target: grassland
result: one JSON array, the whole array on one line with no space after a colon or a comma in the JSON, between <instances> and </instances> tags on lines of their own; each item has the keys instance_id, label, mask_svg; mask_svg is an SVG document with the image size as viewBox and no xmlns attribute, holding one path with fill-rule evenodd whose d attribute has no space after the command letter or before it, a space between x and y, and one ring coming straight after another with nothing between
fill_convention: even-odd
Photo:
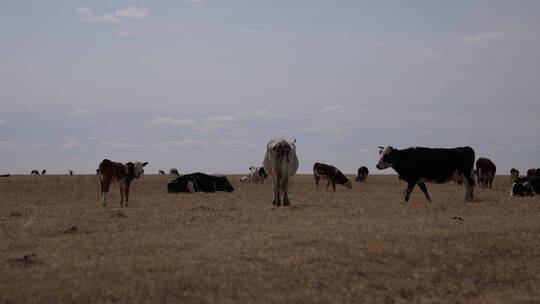
<instances>
[{"instance_id":1,"label":"grassland","mask_svg":"<svg viewBox=\"0 0 540 304\"><path fill-rule=\"evenodd\" d=\"M237 191L230 193L166 194L167 176L145 176L133 183L130 208L119 208L119 191L115 184L107 209L100 206L97 176L14 176L0 179L0 303L11 303L288 303L540 303L540 198L510 198L509 193L509 177L497 176L493 190L476 189L477 202L463 202L463 187L453 184L427 185L434 202L428 203L417 188L413 193L410 204L402 202L403 183L394 176L370 176L368 183L355 184L352 191L339 186L336 193L315 192L312 176L296 176L291 188L292 208L271 207L271 185L237 185L238 176L230 177Z\"/></svg>"}]
</instances>

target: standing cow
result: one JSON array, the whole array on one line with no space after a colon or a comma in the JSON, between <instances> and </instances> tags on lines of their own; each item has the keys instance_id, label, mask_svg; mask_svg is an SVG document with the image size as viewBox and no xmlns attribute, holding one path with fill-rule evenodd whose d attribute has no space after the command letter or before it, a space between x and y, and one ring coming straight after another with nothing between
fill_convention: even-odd
<instances>
[{"instance_id":1,"label":"standing cow","mask_svg":"<svg viewBox=\"0 0 540 304\"><path fill-rule=\"evenodd\" d=\"M495 176L496 171L496 167L494 163L490 159L481 157L476 161L476 174L478 183L481 188L487 188L491 189L492 187L493 180Z\"/></svg>"},{"instance_id":2,"label":"standing cow","mask_svg":"<svg viewBox=\"0 0 540 304\"><path fill-rule=\"evenodd\" d=\"M99 165L102 199L102 205L105 207L107 203L107 194L108 194L111 182L115 180L118 182L120 190L121 198L120 206L128 207L129 195L129 189L132 181L143 175L143 167L149 163L147 162L142 163L140 162L128 162L124 164L119 162L113 162L105 158Z\"/></svg>"},{"instance_id":3,"label":"standing cow","mask_svg":"<svg viewBox=\"0 0 540 304\"><path fill-rule=\"evenodd\" d=\"M367 182L367 178L369 174L369 171L367 167L363 166L358 169L356 179L357 182Z\"/></svg>"},{"instance_id":4,"label":"standing cow","mask_svg":"<svg viewBox=\"0 0 540 304\"><path fill-rule=\"evenodd\" d=\"M73 171L71 170L69 170L68 173L70 176L73 176Z\"/></svg>"},{"instance_id":5,"label":"standing cow","mask_svg":"<svg viewBox=\"0 0 540 304\"><path fill-rule=\"evenodd\" d=\"M534 169L536 168L531 168L533 169L528 169L527 172L527 176L529 177L540 176L540 168Z\"/></svg>"},{"instance_id":6,"label":"standing cow","mask_svg":"<svg viewBox=\"0 0 540 304\"><path fill-rule=\"evenodd\" d=\"M410 194L417 183L428 201L431 201L425 182L438 183L443 183L460 178L463 180L466 188L465 195L465 200L473 200L474 183L473 170L475 157L475 153L473 149L469 147L461 147L450 149L417 147L399 150L387 145L387 147L380 147L380 159L376 166L380 171L391 166L408 185L404 193L405 202L409 200Z\"/></svg>"},{"instance_id":7,"label":"standing cow","mask_svg":"<svg viewBox=\"0 0 540 304\"><path fill-rule=\"evenodd\" d=\"M169 172L169 176L170 175L174 177L179 177L180 174L179 173L177 169L175 168L171 168Z\"/></svg>"},{"instance_id":8,"label":"standing cow","mask_svg":"<svg viewBox=\"0 0 540 304\"><path fill-rule=\"evenodd\" d=\"M46 169L43 169L41 173L41 175L46 175L47 172Z\"/></svg>"},{"instance_id":9,"label":"standing cow","mask_svg":"<svg viewBox=\"0 0 540 304\"><path fill-rule=\"evenodd\" d=\"M283 205L287 207L290 203L288 196L288 186L289 178L295 174L299 165L298 159L296 153L295 140L291 142L281 138L277 139L274 139L268 142L263 162L263 166L268 175L271 176L274 195L273 196L273 205L277 206L281 206L281 196L283 193Z\"/></svg>"},{"instance_id":10,"label":"standing cow","mask_svg":"<svg viewBox=\"0 0 540 304\"><path fill-rule=\"evenodd\" d=\"M163 170L159 170L158 173L158 175L165 175L165 172Z\"/></svg>"},{"instance_id":11,"label":"standing cow","mask_svg":"<svg viewBox=\"0 0 540 304\"><path fill-rule=\"evenodd\" d=\"M326 190L327 192L331 183L333 191L334 193L336 184L341 184L347 188L352 189L352 185L350 180L339 170L333 166L317 162L314 164L313 169L315 181L316 189L318 191L320 190L319 183L320 179L327 180L327 185Z\"/></svg>"},{"instance_id":12,"label":"standing cow","mask_svg":"<svg viewBox=\"0 0 540 304\"><path fill-rule=\"evenodd\" d=\"M519 170L518 170L514 168L513 167L510 171L510 176L512 184L513 183L519 178Z\"/></svg>"},{"instance_id":13,"label":"standing cow","mask_svg":"<svg viewBox=\"0 0 540 304\"><path fill-rule=\"evenodd\" d=\"M31 171L31 175L39 176L40 174L38 170L34 169L32 170Z\"/></svg>"}]
</instances>

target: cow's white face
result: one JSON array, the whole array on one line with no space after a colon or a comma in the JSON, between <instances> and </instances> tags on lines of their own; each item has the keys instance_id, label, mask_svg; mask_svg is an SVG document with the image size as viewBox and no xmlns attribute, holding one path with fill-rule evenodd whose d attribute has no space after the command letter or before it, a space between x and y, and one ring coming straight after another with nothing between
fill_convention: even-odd
<instances>
[{"instance_id":1,"label":"cow's white face","mask_svg":"<svg viewBox=\"0 0 540 304\"><path fill-rule=\"evenodd\" d=\"M135 162L134 165L134 170L135 178L139 178L143 173L143 168L149 163L147 162L142 163L140 162Z\"/></svg>"},{"instance_id":2,"label":"cow's white face","mask_svg":"<svg viewBox=\"0 0 540 304\"><path fill-rule=\"evenodd\" d=\"M346 188L351 189L352 189L352 184L350 180L347 180L347 181L344 185Z\"/></svg>"},{"instance_id":3,"label":"cow's white face","mask_svg":"<svg viewBox=\"0 0 540 304\"><path fill-rule=\"evenodd\" d=\"M382 170L387 168L392 167L392 164L387 161L389 154L392 152L393 148L389 146L383 147L385 148L380 147L378 148L381 148L380 152L380 157L379 161L376 166L378 168L376 169Z\"/></svg>"}]
</instances>

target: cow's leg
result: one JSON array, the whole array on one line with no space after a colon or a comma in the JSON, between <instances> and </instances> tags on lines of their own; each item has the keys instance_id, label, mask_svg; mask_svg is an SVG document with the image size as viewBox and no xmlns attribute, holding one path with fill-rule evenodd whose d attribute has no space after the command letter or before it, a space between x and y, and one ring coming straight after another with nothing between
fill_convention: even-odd
<instances>
[{"instance_id":1,"label":"cow's leg","mask_svg":"<svg viewBox=\"0 0 540 304\"><path fill-rule=\"evenodd\" d=\"M289 206L290 204L290 202L288 196L288 177L286 177L282 185L283 189L283 205L285 206Z\"/></svg>"},{"instance_id":2,"label":"cow's leg","mask_svg":"<svg viewBox=\"0 0 540 304\"><path fill-rule=\"evenodd\" d=\"M110 184L111 182L106 176L102 175L100 177L101 184L102 202L102 206L105 207L106 207L107 203L107 196L110 188Z\"/></svg>"},{"instance_id":3,"label":"cow's leg","mask_svg":"<svg viewBox=\"0 0 540 304\"><path fill-rule=\"evenodd\" d=\"M335 192L336 182L335 180L332 180L332 184L333 192Z\"/></svg>"},{"instance_id":4,"label":"cow's leg","mask_svg":"<svg viewBox=\"0 0 540 304\"><path fill-rule=\"evenodd\" d=\"M128 205L129 197L130 183L127 183L124 187L125 193L124 198L125 196L125 201L124 206L127 207Z\"/></svg>"},{"instance_id":5,"label":"cow's leg","mask_svg":"<svg viewBox=\"0 0 540 304\"><path fill-rule=\"evenodd\" d=\"M316 190L318 193L320 190L320 186L319 184L320 180L320 176L319 178L316 174L315 176L315 180Z\"/></svg>"},{"instance_id":6,"label":"cow's leg","mask_svg":"<svg viewBox=\"0 0 540 304\"><path fill-rule=\"evenodd\" d=\"M125 196L124 197L125 190L124 192L125 187L122 181L119 181L119 187L121 199L120 204L121 208L122 207L124 206L124 202Z\"/></svg>"},{"instance_id":7,"label":"cow's leg","mask_svg":"<svg viewBox=\"0 0 540 304\"><path fill-rule=\"evenodd\" d=\"M405 202L409 202L408 201L410 197L410 193L411 194L416 184L416 182L409 182L407 187L404 191L404 198Z\"/></svg>"},{"instance_id":8,"label":"cow's leg","mask_svg":"<svg viewBox=\"0 0 540 304\"><path fill-rule=\"evenodd\" d=\"M330 181L329 179L327 182L326 191L327 193L331 182Z\"/></svg>"},{"instance_id":9,"label":"cow's leg","mask_svg":"<svg viewBox=\"0 0 540 304\"><path fill-rule=\"evenodd\" d=\"M424 194L426 198L430 203L431 201L431 199L426 187L425 183L418 183L418 185L421 190Z\"/></svg>"},{"instance_id":10,"label":"cow's leg","mask_svg":"<svg viewBox=\"0 0 540 304\"><path fill-rule=\"evenodd\" d=\"M473 200L474 196L473 194L474 190L474 178L470 175L472 174L465 173L464 176L463 181L464 179L464 185L466 189L465 192L465 196L464 200L467 201Z\"/></svg>"},{"instance_id":11,"label":"cow's leg","mask_svg":"<svg viewBox=\"0 0 540 304\"><path fill-rule=\"evenodd\" d=\"M273 205L278 206L280 206L280 198L278 188L279 188L279 184L278 180L279 180L276 176L272 175L272 183L274 195L273 196Z\"/></svg>"}]
</instances>

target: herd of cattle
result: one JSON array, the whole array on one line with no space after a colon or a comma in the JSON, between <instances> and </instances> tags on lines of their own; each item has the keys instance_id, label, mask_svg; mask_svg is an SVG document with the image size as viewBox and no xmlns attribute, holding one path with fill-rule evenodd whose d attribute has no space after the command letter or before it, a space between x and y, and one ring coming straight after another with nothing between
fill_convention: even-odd
<instances>
[{"instance_id":1,"label":"herd of cattle","mask_svg":"<svg viewBox=\"0 0 540 304\"><path fill-rule=\"evenodd\" d=\"M475 161L475 151L470 147L460 147L448 149L436 148L414 147L399 150L388 146L379 148L380 158L375 167L380 170L392 168L398 173L399 179L408 183L404 193L404 200L408 201L416 184L424 194L427 200L432 201L425 183L445 183L451 181L465 185L465 193L464 197L466 201L474 199L474 188L476 183L482 188L491 189L496 172L496 166L490 159L481 157ZM249 168L249 175L240 177L240 183L264 183L266 179L271 178L273 189L273 206L290 205L288 194L289 179L296 174L299 164L294 141L278 138L270 141L267 145L261 167L253 166ZM132 181L142 176L147 162L135 162L121 163L103 159L95 173L99 176L101 185L102 205L106 206L109 189L112 182L117 181L120 189L121 199L120 206L128 206L129 191ZM173 168L168 173L175 178L166 186L169 193L188 192L213 192L220 191L233 192L234 188L225 176L210 175L198 172L190 174L180 175L177 169ZM511 196L533 196L540 192L540 168L528 170L526 176L520 177L517 169L513 168L510 172L511 184ZM335 193L336 184L352 189L352 182L335 166L316 162L313 166L316 191L320 190L320 180L327 181L326 190L331 186ZM355 181L366 182L369 174L367 167L363 166L358 169ZM32 170L30 175L45 175L47 170L43 169L41 173L37 170ZM165 175L165 171L159 170L159 175ZM73 171L69 169L69 175L73 175ZM9 177L8 173L0 177Z\"/></svg>"}]
</instances>

